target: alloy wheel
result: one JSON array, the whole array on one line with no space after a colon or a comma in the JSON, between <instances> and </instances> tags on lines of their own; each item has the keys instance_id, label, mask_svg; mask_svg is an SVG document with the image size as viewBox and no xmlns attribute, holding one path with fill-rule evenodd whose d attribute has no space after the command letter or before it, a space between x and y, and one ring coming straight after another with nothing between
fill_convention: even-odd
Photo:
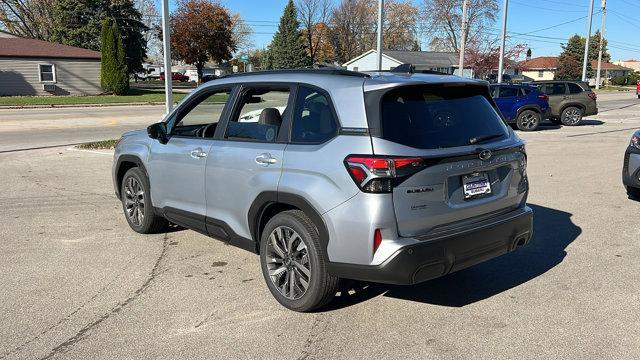
<instances>
[{"instance_id":1,"label":"alloy wheel","mask_svg":"<svg viewBox=\"0 0 640 360\"><path fill-rule=\"evenodd\" d=\"M580 120L580 111L577 109L570 109L565 112L565 123L573 125L577 124Z\"/></svg>"},{"instance_id":2,"label":"alloy wheel","mask_svg":"<svg viewBox=\"0 0 640 360\"><path fill-rule=\"evenodd\" d=\"M531 129L537 126L537 116L532 113L528 113L521 116L521 125L526 129Z\"/></svg>"},{"instance_id":3,"label":"alloy wheel","mask_svg":"<svg viewBox=\"0 0 640 360\"><path fill-rule=\"evenodd\" d=\"M125 180L124 193L124 199L125 211L128 218L134 225L139 226L144 222L145 205L144 192L141 184L135 177L131 176Z\"/></svg>"},{"instance_id":4,"label":"alloy wheel","mask_svg":"<svg viewBox=\"0 0 640 360\"><path fill-rule=\"evenodd\" d=\"M268 238L266 258L266 264L270 279L281 295L291 300L296 300L302 297L306 292L309 286L311 278L311 265L307 247L301 236L297 232L291 228L286 226L279 226L272 231Z\"/></svg>"}]
</instances>

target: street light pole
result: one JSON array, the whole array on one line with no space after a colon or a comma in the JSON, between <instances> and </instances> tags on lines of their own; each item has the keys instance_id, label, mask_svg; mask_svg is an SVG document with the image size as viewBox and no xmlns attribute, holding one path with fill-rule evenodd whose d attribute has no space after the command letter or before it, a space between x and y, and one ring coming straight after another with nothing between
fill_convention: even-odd
<instances>
[{"instance_id":1,"label":"street light pole","mask_svg":"<svg viewBox=\"0 0 640 360\"><path fill-rule=\"evenodd\" d=\"M588 31L586 39L584 54L583 64L582 77L582 82L587 81L587 67L589 55L589 46L592 26L593 8L594 4L594 0L590 0L589 12L588 21Z\"/></svg>"},{"instance_id":2,"label":"street light pole","mask_svg":"<svg viewBox=\"0 0 640 360\"><path fill-rule=\"evenodd\" d=\"M501 40L500 51L498 71L498 77L497 79L498 83L502 83L504 63L505 44L506 38L507 15L508 9L508 0L503 0L502 15L502 23Z\"/></svg>"},{"instance_id":3,"label":"street light pole","mask_svg":"<svg viewBox=\"0 0 640 360\"><path fill-rule=\"evenodd\" d=\"M463 76L464 67L465 49L466 44L467 22L467 12L468 0L464 0L463 3L462 13L461 34L461 39L458 68L459 72L458 76Z\"/></svg>"},{"instance_id":4,"label":"street light pole","mask_svg":"<svg viewBox=\"0 0 640 360\"><path fill-rule=\"evenodd\" d=\"M378 21L377 44L377 68L380 72L382 69L382 59L383 37L383 30L384 4L384 0L379 0L378 15Z\"/></svg>"},{"instance_id":5,"label":"street light pole","mask_svg":"<svg viewBox=\"0 0 640 360\"><path fill-rule=\"evenodd\" d=\"M171 111L173 103L172 94L172 83L171 60L170 37L169 14L169 7L168 0L162 0L162 26L163 42L165 89L165 101L166 115Z\"/></svg>"},{"instance_id":6,"label":"street light pole","mask_svg":"<svg viewBox=\"0 0 640 360\"><path fill-rule=\"evenodd\" d=\"M606 5L606 0L602 0L602 15L601 28L599 45L598 64L597 68L596 85L596 89L600 89L601 77L601 73L602 53L603 43L605 27Z\"/></svg>"}]
</instances>

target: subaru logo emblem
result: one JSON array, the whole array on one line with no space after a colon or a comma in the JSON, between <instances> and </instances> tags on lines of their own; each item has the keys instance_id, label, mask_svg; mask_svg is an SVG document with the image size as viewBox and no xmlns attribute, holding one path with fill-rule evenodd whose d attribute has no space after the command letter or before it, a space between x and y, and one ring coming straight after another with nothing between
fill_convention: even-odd
<instances>
[{"instance_id":1,"label":"subaru logo emblem","mask_svg":"<svg viewBox=\"0 0 640 360\"><path fill-rule=\"evenodd\" d=\"M479 157L480 159L485 161L490 159L492 156L492 152L489 150L483 150L479 153Z\"/></svg>"}]
</instances>

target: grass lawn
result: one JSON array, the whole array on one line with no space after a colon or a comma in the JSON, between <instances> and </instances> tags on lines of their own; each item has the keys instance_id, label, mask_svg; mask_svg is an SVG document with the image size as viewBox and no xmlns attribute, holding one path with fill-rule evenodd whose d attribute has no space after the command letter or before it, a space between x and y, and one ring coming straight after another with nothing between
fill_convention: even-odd
<instances>
[{"instance_id":1,"label":"grass lawn","mask_svg":"<svg viewBox=\"0 0 640 360\"><path fill-rule=\"evenodd\" d=\"M76 146L80 149L91 150L110 149L114 149L116 144L118 140L116 139L113 139L109 140L105 140L93 142L85 143Z\"/></svg>"},{"instance_id":2,"label":"grass lawn","mask_svg":"<svg viewBox=\"0 0 640 360\"><path fill-rule=\"evenodd\" d=\"M597 91L630 91L635 90L635 87L629 86L620 86L611 85L603 87L602 87Z\"/></svg>"},{"instance_id":3,"label":"grass lawn","mask_svg":"<svg viewBox=\"0 0 640 360\"><path fill-rule=\"evenodd\" d=\"M165 99L163 90L138 89L131 88L128 94L120 96L112 95L80 96L0 96L0 106L17 106L40 105L67 105L125 103L142 102L159 102L163 103ZM187 94L173 92L173 98L175 102L179 101L184 98Z\"/></svg>"}]
</instances>

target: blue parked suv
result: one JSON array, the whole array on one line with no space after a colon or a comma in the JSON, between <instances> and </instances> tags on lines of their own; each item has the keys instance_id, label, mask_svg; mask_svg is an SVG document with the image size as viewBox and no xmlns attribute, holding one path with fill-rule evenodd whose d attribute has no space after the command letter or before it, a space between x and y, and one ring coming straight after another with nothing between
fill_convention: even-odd
<instances>
[{"instance_id":1,"label":"blue parked suv","mask_svg":"<svg viewBox=\"0 0 640 360\"><path fill-rule=\"evenodd\" d=\"M534 87L526 85L502 84L492 84L490 87L492 96L506 121L511 124L515 124L518 129L525 131L533 131L537 129L549 108L548 100L548 96L540 92Z\"/></svg>"}]
</instances>

